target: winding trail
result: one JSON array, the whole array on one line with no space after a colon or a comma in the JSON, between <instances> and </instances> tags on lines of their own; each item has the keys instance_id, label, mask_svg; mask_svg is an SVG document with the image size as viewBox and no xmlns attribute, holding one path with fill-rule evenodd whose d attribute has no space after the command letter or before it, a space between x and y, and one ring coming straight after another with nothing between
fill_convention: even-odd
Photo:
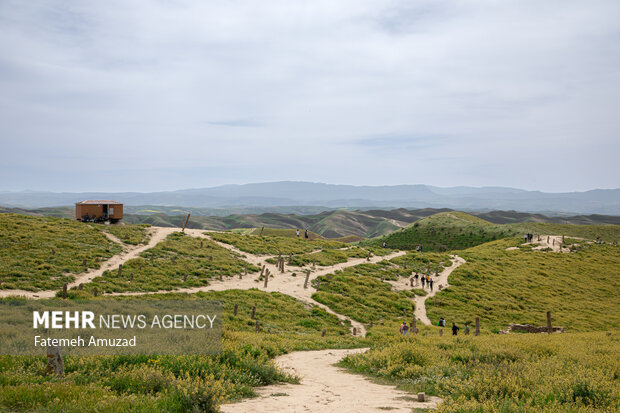
<instances>
[{"instance_id":1,"label":"winding trail","mask_svg":"<svg viewBox=\"0 0 620 413\"><path fill-rule=\"evenodd\" d=\"M68 284L68 289L75 287L82 283L87 283L102 275L104 271L115 268L129 260L138 257L140 253L152 248L158 243L164 240L170 233L174 232L178 228L149 227L148 230L150 237L147 243L135 246L123 244L118 238L110 234L104 232L107 238L123 246L123 252L113 256L101 264L100 268L96 269L92 269L86 272L76 275L75 280ZM28 298L40 299L47 298L53 298L59 290L46 290L34 292L23 290L0 290L0 298L15 296L22 296Z\"/></svg>"},{"instance_id":2,"label":"winding trail","mask_svg":"<svg viewBox=\"0 0 620 413\"><path fill-rule=\"evenodd\" d=\"M398 390L394 386L377 384L362 376L349 373L333 365L347 355L363 352L368 349L331 349L319 351L298 351L278 357L275 362L281 369L301 378L301 385L291 384L275 385L255 388L260 397L220 406L223 412L243 412L252 411L256 413L289 412L374 412L389 411L410 413L413 408L435 409L441 398L427 397L427 402L418 402L412 394ZM273 256L249 254L231 245L213 240L204 230L186 229L187 235L209 239L224 248L239 255L245 261L258 266L265 266L273 276L265 288L263 281L258 281L257 273L228 278L222 281L212 279L209 286L152 292L131 292L108 294L129 296L162 293L189 293L256 288L263 291L276 291L293 297L309 305L315 305L338 317L342 321L351 322L351 333L363 337L367 333L363 324L337 313L327 306L312 299L312 294L316 291L310 283L317 277L363 263L375 263L404 255L404 250L384 256L351 259L344 263L312 269L308 282L308 288L303 288L308 268L285 266L285 272L280 272L275 265L264 261ZM147 244L134 247L125 245L112 235L106 234L110 240L123 246L123 252L110 258L98 269L79 274L68 287L75 287L102 275L105 270L115 268L161 242L170 234L181 228L150 227L150 240ZM0 297L21 296L37 299L55 297L57 290L33 292L18 290L0 291ZM450 272L465 261L454 255L455 260L451 266L443 270L437 282L445 278L445 286ZM424 299L416 303L416 314L424 323L427 319L424 304L425 297L418 297ZM418 308L423 309L423 315L418 315ZM404 279L404 287L408 288L408 280Z\"/></svg>"},{"instance_id":3,"label":"winding trail","mask_svg":"<svg viewBox=\"0 0 620 413\"><path fill-rule=\"evenodd\" d=\"M272 385L255 389L260 397L220 406L223 413L241 413L248 412L261 413L284 412L291 413L312 412L327 412L360 413L390 411L394 412L411 413L413 408L436 408L441 399L434 397L427 397L427 402L417 402L412 394L398 390L392 386L376 384L360 375L351 374L333 365L347 355L364 352L368 349L355 349L351 350L330 350L293 352L276 358L275 362L282 370L300 377L301 384Z\"/></svg>"},{"instance_id":4,"label":"winding trail","mask_svg":"<svg viewBox=\"0 0 620 413\"><path fill-rule=\"evenodd\" d=\"M329 274L342 269L364 263L375 263L386 259L390 259L406 254L402 251L383 256L374 256L369 259L363 258L350 259L347 262L325 267L316 267L311 273L308 282L308 288L303 288L306 268L287 266L283 273L278 270L276 265L265 262L272 255L257 255L244 252L229 244L217 241L208 236L207 231L200 229L186 229L185 233L194 237L205 238L230 251L240 255L245 261L258 266L265 266L273 276L265 289L263 282L258 282L256 274L250 274L239 279L235 278L228 278L221 281L212 279L208 286L149 292L127 292L107 294L113 296L132 296L165 293L192 293L210 291L220 291L232 289L241 289L245 290L256 288L265 291L274 291L289 295L309 305L315 305L336 316L340 321L351 323L351 333L362 337L366 336L366 329L364 325L341 314L337 313L327 306L312 299L312 294L316 291L310 283L317 277ZM126 245L114 235L104 232L107 238L123 247L123 251L102 263L100 267L77 275L74 281L68 284L68 289L76 287L83 283L87 283L102 275L104 271L116 268L128 261L139 256L142 252L152 248L173 232L182 231L179 227L150 227L148 243L136 246ZM0 298L19 296L34 299L54 298L59 290L46 290L34 292L23 290L0 290Z\"/></svg>"},{"instance_id":5,"label":"winding trail","mask_svg":"<svg viewBox=\"0 0 620 413\"><path fill-rule=\"evenodd\" d=\"M415 304L415 309L414 314L417 320L419 320L426 325L431 325L431 322L427 315L425 304L425 301L429 298L433 297L439 290L439 286L441 285L443 290L444 289L449 286L448 281L449 275L457 268L466 262L464 259L456 255L451 255L452 261L451 266L444 268L438 276L433 278L433 292L428 288L424 289L427 291L427 295L423 296L416 296L412 299ZM397 290L411 290L409 279L404 278L397 281L387 281Z\"/></svg>"},{"instance_id":6,"label":"winding trail","mask_svg":"<svg viewBox=\"0 0 620 413\"><path fill-rule=\"evenodd\" d=\"M342 321L347 321L351 323L351 332L363 337L366 335L366 329L364 325L350 318L335 312L329 307L312 299L312 294L317 291L311 285L312 280L320 276L330 274L339 270L365 263L376 263L383 260L388 260L406 254L404 250L384 256L374 256L369 259L359 258L351 259L346 262L324 267L318 267L311 271L308 283L308 288L304 288L305 276L306 269L293 266L285 266L285 272L281 273L275 264L266 263L265 260L272 257L271 255L257 255L244 252L231 245L214 240L206 234L204 230L186 229L186 233L191 236L209 239L224 248L238 254L247 262L259 266L264 265L274 277L269 279L267 287L264 287L263 281L258 281L257 273L247 275L240 278L234 277L226 278L222 281L214 279L209 280L210 284L206 286L149 292L126 292L105 294L115 296L129 296L166 293L193 293L211 291L221 291L233 289L247 290L254 288L264 291L271 291L283 293L310 305L315 305L336 316Z\"/></svg>"}]
</instances>

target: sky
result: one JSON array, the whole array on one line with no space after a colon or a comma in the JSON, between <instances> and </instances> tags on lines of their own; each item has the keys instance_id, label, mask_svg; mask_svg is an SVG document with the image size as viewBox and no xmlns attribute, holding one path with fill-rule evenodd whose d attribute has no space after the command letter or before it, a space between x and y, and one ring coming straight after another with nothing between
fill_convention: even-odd
<instances>
[{"instance_id":1,"label":"sky","mask_svg":"<svg viewBox=\"0 0 620 413\"><path fill-rule=\"evenodd\" d=\"M352 0L212 1L154 0L137 1L0 0L0 190L99 191L154 191L285 180L361 185L425 184L440 186L503 186L558 192L620 187L620 1L614 0L381 1Z\"/></svg>"}]
</instances>

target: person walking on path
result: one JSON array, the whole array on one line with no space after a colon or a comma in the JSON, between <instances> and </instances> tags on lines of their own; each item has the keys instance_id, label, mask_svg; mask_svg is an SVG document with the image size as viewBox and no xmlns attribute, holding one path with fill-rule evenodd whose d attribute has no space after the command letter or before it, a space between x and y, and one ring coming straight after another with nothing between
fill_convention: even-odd
<instances>
[{"instance_id":1,"label":"person walking on path","mask_svg":"<svg viewBox=\"0 0 620 413\"><path fill-rule=\"evenodd\" d=\"M429 282L430 290L433 291L433 281L431 278Z\"/></svg>"},{"instance_id":2,"label":"person walking on path","mask_svg":"<svg viewBox=\"0 0 620 413\"><path fill-rule=\"evenodd\" d=\"M305 238L308 239L309 238L309 234L307 228L305 231Z\"/></svg>"},{"instance_id":3,"label":"person walking on path","mask_svg":"<svg viewBox=\"0 0 620 413\"><path fill-rule=\"evenodd\" d=\"M419 274L416 272L414 276L415 280L415 284L417 287L419 279Z\"/></svg>"},{"instance_id":4,"label":"person walking on path","mask_svg":"<svg viewBox=\"0 0 620 413\"><path fill-rule=\"evenodd\" d=\"M296 229L296 235L299 239L300 235L300 230L298 229Z\"/></svg>"},{"instance_id":5,"label":"person walking on path","mask_svg":"<svg viewBox=\"0 0 620 413\"><path fill-rule=\"evenodd\" d=\"M422 288L425 288L425 278L423 277L421 278Z\"/></svg>"},{"instance_id":6,"label":"person walking on path","mask_svg":"<svg viewBox=\"0 0 620 413\"><path fill-rule=\"evenodd\" d=\"M456 336L459 329L459 326L458 328L454 322L452 325L452 335Z\"/></svg>"}]
</instances>

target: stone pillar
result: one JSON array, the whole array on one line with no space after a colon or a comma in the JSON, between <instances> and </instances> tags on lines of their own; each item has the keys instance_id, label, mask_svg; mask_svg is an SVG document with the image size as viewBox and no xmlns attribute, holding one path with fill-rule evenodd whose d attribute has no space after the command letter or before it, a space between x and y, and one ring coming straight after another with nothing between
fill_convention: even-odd
<instances>
[{"instance_id":1,"label":"stone pillar","mask_svg":"<svg viewBox=\"0 0 620 413\"><path fill-rule=\"evenodd\" d=\"M57 346L47 346L47 360L46 375L50 375L53 374L59 377L64 377L64 365L62 356L61 351L61 347Z\"/></svg>"}]
</instances>

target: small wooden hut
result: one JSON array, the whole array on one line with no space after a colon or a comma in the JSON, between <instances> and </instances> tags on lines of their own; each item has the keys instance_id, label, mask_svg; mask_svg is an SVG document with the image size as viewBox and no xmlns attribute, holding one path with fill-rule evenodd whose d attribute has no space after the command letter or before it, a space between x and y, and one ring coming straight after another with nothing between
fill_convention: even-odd
<instances>
[{"instance_id":1,"label":"small wooden hut","mask_svg":"<svg viewBox=\"0 0 620 413\"><path fill-rule=\"evenodd\" d=\"M84 200L76 204L76 219L85 222L89 221L98 222L109 221L113 223L117 222L123 218L123 204L119 202L110 200Z\"/></svg>"}]
</instances>

